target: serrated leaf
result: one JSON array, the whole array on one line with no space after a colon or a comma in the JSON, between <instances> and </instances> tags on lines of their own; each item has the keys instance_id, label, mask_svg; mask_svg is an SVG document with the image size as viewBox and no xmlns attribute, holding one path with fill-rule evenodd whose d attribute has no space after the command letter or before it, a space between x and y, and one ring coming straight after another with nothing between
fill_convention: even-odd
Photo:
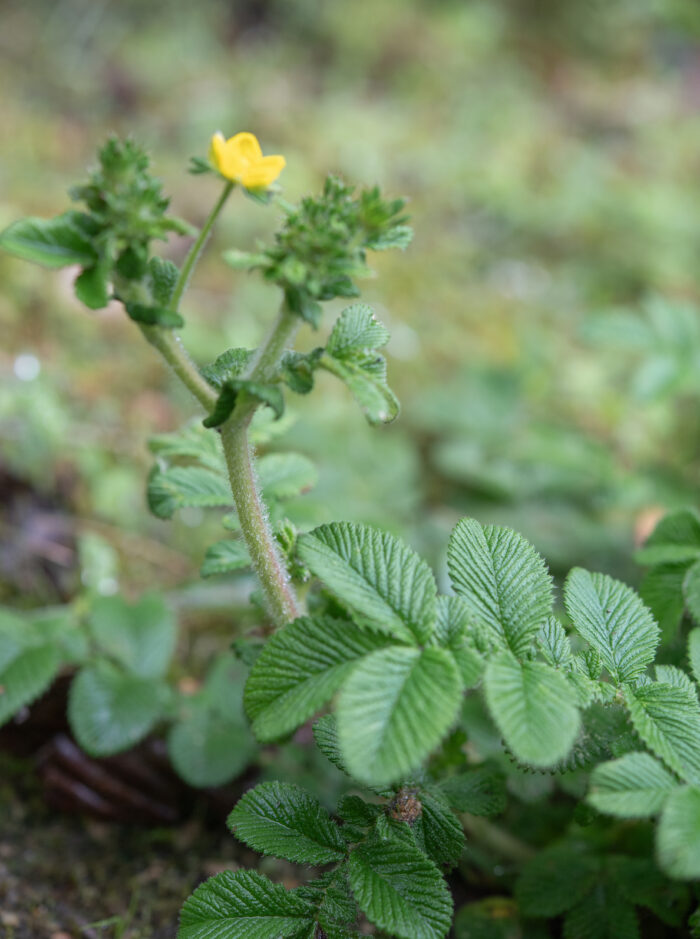
<instances>
[{"instance_id":1,"label":"serrated leaf","mask_svg":"<svg viewBox=\"0 0 700 939\"><path fill-rule=\"evenodd\" d=\"M386 377L386 365L382 356L376 356L370 361L356 361L352 359L338 359L325 353L319 361L319 367L326 369L344 382L359 405L369 423L375 425L392 422L398 416L400 408L398 400L387 384Z\"/></svg>"},{"instance_id":2,"label":"serrated leaf","mask_svg":"<svg viewBox=\"0 0 700 939\"><path fill-rule=\"evenodd\" d=\"M211 432L204 428L198 419L185 424L179 431L154 436L148 441L149 449L166 463L170 463L179 458L195 461L212 471L222 476L226 474L226 467L220 441L220 435Z\"/></svg>"},{"instance_id":3,"label":"serrated leaf","mask_svg":"<svg viewBox=\"0 0 700 939\"><path fill-rule=\"evenodd\" d=\"M595 888L567 913L564 923L563 939L639 939L640 934L634 908L614 885L606 883L598 883Z\"/></svg>"},{"instance_id":4,"label":"serrated leaf","mask_svg":"<svg viewBox=\"0 0 700 939\"><path fill-rule=\"evenodd\" d=\"M418 795L422 806L422 814L413 827L420 831L420 846L439 867L450 868L457 864L465 846L466 841L461 824L451 809L448 801L439 789L422 789Z\"/></svg>"},{"instance_id":5,"label":"serrated leaf","mask_svg":"<svg viewBox=\"0 0 700 939\"><path fill-rule=\"evenodd\" d=\"M553 599L551 578L542 559L532 546L513 530L496 526L483 527L473 519L462 519L453 530L448 547L448 566L452 583L456 592L466 600L477 620L488 628L497 642L508 647L517 657L527 653L540 626L551 612Z\"/></svg>"},{"instance_id":6,"label":"serrated leaf","mask_svg":"<svg viewBox=\"0 0 700 939\"><path fill-rule=\"evenodd\" d=\"M447 650L431 647L423 649L401 646L391 646L372 653L358 664L343 685L337 705L338 734L343 755L352 776L370 785L383 785L397 780L416 768L441 741L455 719L461 702L462 687L455 660Z\"/></svg>"},{"instance_id":7,"label":"serrated leaf","mask_svg":"<svg viewBox=\"0 0 700 939\"><path fill-rule=\"evenodd\" d=\"M523 865L515 887L515 896L523 916L544 917L558 916L575 906L591 889L596 879L598 865L595 859L586 853L583 845L572 842L554 845L545 849Z\"/></svg>"},{"instance_id":8,"label":"serrated leaf","mask_svg":"<svg viewBox=\"0 0 700 939\"><path fill-rule=\"evenodd\" d=\"M693 787L683 787L670 794L663 810L657 831L657 854L660 866L671 877L682 879L700 879L700 789Z\"/></svg>"},{"instance_id":9,"label":"serrated leaf","mask_svg":"<svg viewBox=\"0 0 700 939\"><path fill-rule=\"evenodd\" d=\"M650 612L632 589L609 576L597 573L592 574L580 568L575 568L569 573L564 588L564 600L567 611L577 631L599 654L603 664L615 682L632 681L643 672L654 657L659 640L659 629Z\"/></svg>"},{"instance_id":10,"label":"serrated leaf","mask_svg":"<svg viewBox=\"0 0 700 939\"><path fill-rule=\"evenodd\" d=\"M150 474L148 481L147 495L149 507L158 518L170 518L178 509L186 507L211 507L230 506L233 500L229 484L222 475L208 468L200 466L173 466L163 471L157 469Z\"/></svg>"},{"instance_id":11,"label":"serrated leaf","mask_svg":"<svg viewBox=\"0 0 700 939\"><path fill-rule=\"evenodd\" d=\"M53 645L25 646L20 642L13 644L6 631L4 638L0 643L0 652L4 661L0 669L0 725L5 723L22 708L36 700L51 684L58 671L60 663L59 650Z\"/></svg>"},{"instance_id":12,"label":"serrated leaf","mask_svg":"<svg viewBox=\"0 0 700 939\"><path fill-rule=\"evenodd\" d=\"M443 647L450 648L458 647L465 636L469 634L474 625L474 619L470 606L462 597L439 595L436 601L436 614L435 631L431 639L435 643Z\"/></svg>"},{"instance_id":13,"label":"serrated leaf","mask_svg":"<svg viewBox=\"0 0 700 939\"><path fill-rule=\"evenodd\" d=\"M307 720L331 698L352 670L358 660L379 648L384 642L383 637L363 631L350 622L324 617L299 619L284 627L271 637L257 659L246 684L244 701L246 710L253 723L253 730L259 740L270 741L288 734Z\"/></svg>"},{"instance_id":14,"label":"serrated leaf","mask_svg":"<svg viewBox=\"0 0 700 939\"><path fill-rule=\"evenodd\" d=\"M316 485L318 478L318 472L313 462L302 454L291 452L266 454L258 460L257 468L259 480L266 500L276 499L283 500L293 498L311 489Z\"/></svg>"},{"instance_id":15,"label":"serrated leaf","mask_svg":"<svg viewBox=\"0 0 700 939\"><path fill-rule=\"evenodd\" d=\"M478 816L493 816L501 814L506 809L506 790L503 776L491 769L484 767L455 775L447 778L440 783L440 788L454 810Z\"/></svg>"},{"instance_id":16,"label":"serrated leaf","mask_svg":"<svg viewBox=\"0 0 700 939\"><path fill-rule=\"evenodd\" d=\"M542 767L552 766L567 756L576 738L581 722L576 704L574 692L562 674L544 663L529 661L521 664L511 653L503 651L489 660L484 679L485 694L489 709L507 744L517 758L527 764Z\"/></svg>"},{"instance_id":17,"label":"serrated leaf","mask_svg":"<svg viewBox=\"0 0 700 939\"><path fill-rule=\"evenodd\" d=\"M382 807L378 805L367 802L359 796L353 795L346 795L340 798L337 808L337 813L343 821L353 826L363 828L373 825L377 817L382 811Z\"/></svg>"},{"instance_id":18,"label":"serrated leaf","mask_svg":"<svg viewBox=\"0 0 700 939\"><path fill-rule=\"evenodd\" d=\"M696 696L684 688L661 683L650 683L633 688L625 688L625 700L635 729L645 744L675 772L688 782L700 784L700 707Z\"/></svg>"},{"instance_id":19,"label":"serrated leaf","mask_svg":"<svg viewBox=\"0 0 700 939\"><path fill-rule=\"evenodd\" d=\"M172 614L160 596L155 594L144 595L136 604L129 604L119 596L95 598L89 616L89 625L93 636L101 650L113 658L133 674L143 677L161 677L165 672L173 655L176 638L176 625Z\"/></svg>"},{"instance_id":20,"label":"serrated leaf","mask_svg":"<svg viewBox=\"0 0 700 939\"><path fill-rule=\"evenodd\" d=\"M204 578L245 568L251 564L249 553L244 543L240 540L224 539L212 545L207 549L204 560L200 569L200 575Z\"/></svg>"},{"instance_id":21,"label":"serrated leaf","mask_svg":"<svg viewBox=\"0 0 700 939\"><path fill-rule=\"evenodd\" d=\"M278 782L264 782L247 792L238 802L228 818L227 824L236 837L254 850L298 863L319 865L341 860L345 856L346 848L338 827L316 799L303 789L295 785Z\"/></svg>"},{"instance_id":22,"label":"serrated leaf","mask_svg":"<svg viewBox=\"0 0 700 939\"><path fill-rule=\"evenodd\" d=\"M341 314L333 327L326 346L326 351L335 357L340 359L360 353L361 354L383 347L389 340L389 333L385 326L375 318L374 312L367 304L358 303L346 308Z\"/></svg>"},{"instance_id":23,"label":"serrated leaf","mask_svg":"<svg viewBox=\"0 0 700 939\"><path fill-rule=\"evenodd\" d=\"M657 681L685 689L691 696L697 696L697 689L691 678L683 671L678 667L671 665L656 665L654 668L655 676Z\"/></svg>"},{"instance_id":24,"label":"serrated leaf","mask_svg":"<svg viewBox=\"0 0 700 939\"><path fill-rule=\"evenodd\" d=\"M201 368L201 373L210 384L217 389L221 389L225 382L240 375L250 363L254 355L254 351L243 348L231 348L217 357L214 362Z\"/></svg>"},{"instance_id":25,"label":"serrated leaf","mask_svg":"<svg viewBox=\"0 0 700 939\"><path fill-rule=\"evenodd\" d=\"M562 624L555 617L549 617L540 629L537 636L537 646L547 662L555 668L567 669L573 662L573 656L569 639Z\"/></svg>"},{"instance_id":26,"label":"serrated leaf","mask_svg":"<svg viewBox=\"0 0 700 939\"><path fill-rule=\"evenodd\" d=\"M185 903L181 911L177 939L250 939L297 939L304 927L311 928L315 920L315 909L311 904L254 871L224 871L199 886Z\"/></svg>"},{"instance_id":27,"label":"serrated leaf","mask_svg":"<svg viewBox=\"0 0 700 939\"><path fill-rule=\"evenodd\" d=\"M676 633L683 616L685 605L683 593L683 585L687 564L663 564L652 568L643 578L640 587L640 595L643 601L650 610L660 626L665 643Z\"/></svg>"},{"instance_id":28,"label":"serrated leaf","mask_svg":"<svg viewBox=\"0 0 700 939\"><path fill-rule=\"evenodd\" d=\"M608 855L605 862L606 870L626 899L636 906L642 906L649 909L668 926L680 927L687 915L688 897L688 890L686 886L677 882L671 882L660 870L652 858L620 855Z\"/></svg>"},{"instance_id":29,"label":"serrated leaf","mask_svg":"<svg viewBox=\"0 0 700 939\"><path fill-rule=\"evenodd\" d=\"M26 218L13 223L0 234L0 248L20 258L52 268L58 268L70 265L91 266L97 256L96 252L81 226L82 214L75 211L69 211L52 219Z\"/></svg>"},{"instance_id":30,"label":"serrated leaf","mask_svg":"<svg viewBox=\"0 0 700 939\"><path fill-rule=\"evenodd\" d=\"M192 787L212 787L224 785L241 774L251 762L257 749L249 729L242 723L217 713L203 702L190 705L189 712L170 728L167 743L169 756L177 773Z\"/></svg>"},{"instance_id":31,"label":"serrated leaf","mask_svg":"<svg viewBox=\"0 0 700 939\"><path fill-rule=\"evenodd\" d=\"M670 792L677 787L676 781L656 759L647 753L628 753L619 759L601 764L593 770L587 801L601 813L627 818L642 818L654 815L661 810Z\"/></svg>"},{"instance_id":32,"label":"serrated leaf","mask_svg":"<svg viewBox=\"0 0 700 939\"><path fill-rule=\"evenodd\" d=\"M403 542L390 534L368 526L349 523L334 523L320 527L299 538L298 553L303 563L341 600L357 613L373 628L408 642L426 642L434 630L437 591L434 578L428 566Z\"/></svg>"},{"instance_id":33,"label":"serrated leaf","mask_svg":"<svg viewBox=\"0 0 700 939\"><path fill-rule=\"evenodd\" d=\"M155 325L170 329L181 328L185 322L183 317L176 311L163 307L155 305L149 305L126 301L124 305L127 313L133 321L146 325Z\"/></svg>"},{"instance_id":34,"label":"serrated leaf","mask_svg":"<svg viewBox=\"0 0 700 939\"><path fill-rule=\"evenodd\" d=\"M334 714L327 714L318 719L313 726L313 734L315 742L325 757L334 765L346 775L350 775L343 759L337 732L337 721Z\"/></svg>"},{"instance_id":35,"label":"serrated leaf","mask_svg":"<svg viewBox=\"0 0 700 939\"><path fill-rule=\"evenodd\" d=\"M69 696L68 715L71 728L80 746L92 756L107 756L127 749L143 739L163 715L167 697L167 688L149 678L144 678L125 673L106 662L100 662L94 666L82 669L72 683Z\"/></svg>"},{"instance_id":36,"label":"serrated leaf","mask_svg":"<svg viewBox=\"0 0 700 939\"><path fill-rule=\"evenodd\" d=\"M452 901L444 881L434 864L426 858L419 849L406 844L391 841L361 845L351 853L349 871L351 887L361 909L375 925L401 939L443 939L450 927L452 914Z\"/></svg>"}]
</instances>

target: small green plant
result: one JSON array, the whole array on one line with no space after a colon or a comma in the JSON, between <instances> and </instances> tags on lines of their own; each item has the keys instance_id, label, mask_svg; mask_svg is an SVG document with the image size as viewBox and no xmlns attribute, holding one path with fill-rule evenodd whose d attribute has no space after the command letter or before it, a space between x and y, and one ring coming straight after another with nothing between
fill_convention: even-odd
<instances>
[{"instance_id":1,"label":"small green plant","mask_svg":"<svg viewBox=\"0 0 700 939\"><path fill-rule=\"evenodd\" d=\"M115 297L203 408L204 420L151 441L156 462L148 481L148 505L162 519L185 507L223 508L224 537L209 548L201 570L206 577L252 565L260 584L267 638L238 645L249 669L242 701L252 733L261 744L283 741L311 719L317 748L348 777L348 789L331 814L314 795L285 781L263 782L243 795L228 819L233 834L253 850L317 869L309 883L289 891L256 871L223 872L198 887L182 908L179 939L348 939L373 930L403 939L443 939L453 927L453 903L446 876L457 867L479 885L475 900L461 906L454 919L456 937L542 937L561 917L566 938L628 937L678 934L688 916L692 893L684 881L700 879L700 627L678 640L686 610L700 623L700 518L689 509L664 519L639 556L652 567L640 595L611 576L574 568L563 586L563 610L556 608L552 577L534 547L510 529L463 518L455 527L446 550L451 594L440 593L430 567L401 539L370 526L338 522L300 533L284 515L284 501L314 484L315 469L300 453L273 454L256 461L251 445L284 417L286 391L308 395L321 368L344 380L371 423L389 422L399 413L381 352L389 334L365 304L353 303L340 314L323 345L303 355L292 348L299 327L321 325L322 302L357 295L368 251L407 246L410 238L401 200L386 201L376 188L358 193L336 177L295 207L281 200L274 184L285 163L282 157L264 157L254 136L240 133L228 141L215 134L209 160L194 159L193 172L219 172L224 189L181 268L150 253L153 241L190 228L171 216L143 152L133 144L109 140L88 183L72 191L83 207L53 219L18 221L0 236L0 246L21 257L51 266L81 265L75 292L92 309ZM62 661L81 665L71 691L70 718L77 739L90 753L105 754L130 746L168 717L170 754L180 773L197 786L227 779L250 758L253 743L241 711L233 657L223 653L197 697L183 702L164 681L174 646L174 625L160 600L150 597L131 607L117 597L94 601L86 616L35 617L30 624L9 614L0 622L0 719L6 719L44 690ZM281 208L284 220L271 245L224 254L232 267L255 270L281 290L281 309L259 349L231 348L200 369L188 358L174 332L183 322L179 303L216 218L236 187L259 203Z\"/></svg>"}]
</instances>

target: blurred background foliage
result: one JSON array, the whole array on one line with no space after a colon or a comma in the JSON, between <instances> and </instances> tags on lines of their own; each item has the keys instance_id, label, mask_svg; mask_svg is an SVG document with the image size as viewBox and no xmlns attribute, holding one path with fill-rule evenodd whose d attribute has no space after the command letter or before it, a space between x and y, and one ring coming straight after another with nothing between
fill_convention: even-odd
<instances>
[{"instance_id":1,"label":"blurred background foliage","mask_svg":"<svg viewBox=\"0 0 700 939\"><path fill-rule=\"evenodd\" d=\"M700 342L698 260L700 241L700 5L690 0L353 0L148 0L3 0L0 47L4 147L0 171L0 227L23 215L59 213L106 133L130 134L147 145L177 214L201 225L219 189L216 180L186 175L189 155L205 155L211 132L255 131L266 152L285 153L284 196L292 201L319 187L327 171L407 197L417 237L407 253L373 257L380 278L367 282L364 295L393 333L388 350L390 381L402 400L402 415L390 428L370 429L343 387L327 376L310 398L292 401L297 423L268 446L305 452L319 465L319 485L289 510L301 524L351 518L385 526L404 535L442 571L447 533L461 514L516 527L544 553L558 576L577 563L638 582L631 549L663 509L696 500L700 469ZM196 411L119 308L89 315L73 300L68 277L0 256L1 397L0 599L29 606L73 595L78 582L103 593L164 585L186 606L243 606L252 584L235 577L196 583L205 546L222 536L217 519L190 511L171 524L148 517L144 497L148 436L175 428ZM245 249L274 230L277 213L237 196L225 213L184 304L186 344L202 364L230 345L256 344L278 302L272 289L221 264L220 253L230 247ZM180 262L189 242L175 237L162 252ZM306 329L301 342L311 349L319 339Z\"/></svg>"}]
</instances>

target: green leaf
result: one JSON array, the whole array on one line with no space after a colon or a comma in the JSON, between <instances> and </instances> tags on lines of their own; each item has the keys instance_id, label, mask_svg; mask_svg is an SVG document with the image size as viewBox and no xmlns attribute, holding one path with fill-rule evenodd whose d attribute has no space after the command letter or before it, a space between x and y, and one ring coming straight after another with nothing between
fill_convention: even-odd
<instances>
[{"instance_id":1,"label":"green leaf","mask_svg":"<svg viewBox=\"0 0 700 939\"><path fill-rule=\"evenodd\" d=\"M51 684L58 671L60 664L59 650L53 645L24 646L20 643L13 644L6 634L0 640L0 725L5 723L22 708L36 700Z\"/></svg>"},{"instance_id":2,"label":"green leaf","mask_svg":"<svg viewBox=\"0 0 700 939\"><path fill-rule=\"evenodd\" d=\"M253 730L260 741L277 739L291 732L307 720L332 697L352 670L358 660L380 647L384 641L382 637L361 630L352 623L327 617L301 618L284 627L271 637L258 657L247 681L245 692L245 708L253 723Z\"/></svg>"},{"instance_id":3,"label":"green leaf","mask_svg":"<svg viewBox=\"0 0 700 939\"><path fill-rule=\"evenodd\" d=\"M448 801L438 788L420 790L419 797L423 812L414 826L421 836L419 845L439 867L451 868L458 863L466 842L462 826L451 809Z\"/></svg>"},{"instance_id":4,"label":"green leaf","mask_svg":"<svg viewBox=\"0 0 700 939\"><path fill-rule=\"evenodd\" d=\"M700 683L700 627L692 629L688 636L688 657L691 669L696 682Z\"/></svg>"},{"instance_id":5,"label":"green leaf","mask_svg":"<svg viewBox=\"0 0 700 939\"><path fill-rule=\"evenodd\" d=\"M659 629L650 612L632 589L608 576L576 568L570 572L564 587L564 603L578 633L598 652L611 677L618 683L632 681L642 673L653 659L659 640Z\"/></svg>"},{"instance_id":6,"label":"green leaf","mask_svg":"<svg viewBox=\"0 0 700 939\"><path fill-rule=\"evenodd\" d=\"M665 643L674 636L682 619L685 606L683 587L687 564L664 564L655 567L643 577L640 587L640 596L659 624Z\"/></svg>"},{"instance_id":7,"label":"green leaf","mask_svg":"<svg viewBox=\"0 0 700 939\"><path fill-rule=\"evenodd\" d=\"M657 832L657 854L660 866L669 876L680 879L700 879L700 789L693 787L683 787L670 794L663 810Z\"/></svg>"},{"instance_id":8,"label":"green leaf","mask_svg":"<svg viewBox=\"0 0 700 939\"><path fill-rule=\"evenodd\" d=\"M319 361L319 367L326 369L344 382L361 408L369 423L375 425L392 422L398 416L400 408L398 400L386 383L386 365L382 356L377 356L369 363L346 359L340 360L326 354Z\"/></svg>"},{"instance_id":9,"label":"green leaf","mask_svg":"<svg viewBox=\"0 0 700 939\"><path fill-rule=\"evenodd\" d=\"M683 582L683 594L687 608L693 619L696 623L700 623L700 562L697 562L688 569Z\"/></svg>"},{"instance_id":10,"label":"green leaf","mask_svg":"<svg viewBox=\"0 0 700 939\"><path fill-rule=\"evenodd\" d=\"M315 742L325 757L334 765L346 775L350 775L343 759L337 732L337 720L333 714L327 714L318 719L313 726L313 734Z\"/></svg>"},{"instance_id":11,"label":"green leaf","mask_svg":"<svg viewBox=\"0 0 700 939\"><path fill-rule=\"evenodd\" d=\"M250 763L256 752L257 748L248 727L236 719L232 720L208 707L206 702L201 701L190 704L188 713L170 728L167 743L169 756L177 773L192 787L214 787L224 785L241 774Z\"/></svg>"},{"instance_id":12,"label":"green leaf","mask_svg":"<svg viewBox=\"0 0 700 939\"><path fill-rule=\"evenodd\" d=\"M660 811L669 794L677 785L674 779L660 763L648 753L628 753L619 759L601 764L594 769L590 781L590 789L587 800L599 812L625 818L642 818L654 815Z\"/></svg>"},{"instance_id":13,"label":"green leaf","mask_svg":"<svg viewBox=\"0 0 700 939\"><path fill-rule=\"evenodd\" d=\"M549 617L540 629L537 638L537 645L547 663L556 668L567 669L573 664L573 657L570 642L565 630L561 623L555 617Z\"/></svg>"},{"instance_id":14,"label":"green leaf","mask_svg":"<svg viewBox=\"0 0 700 939\"><path fill-rule=\"evenodd\" d=\"M177 312L164 307L131 302L125 302L124 305L127 313L133 321L146 325L155 325L170 329L181 328L185 324L184 318Z\"/></svg>"},{"instance_id":15,"label":"green leaf","mask_svg":"<svg viewBox=\"0 0 700 939\"><path fill-rule=\"evenodd\" d=\"M591 890L596 879L597 863L585 850L585 846L574 842L567 842L548 847L523 865L515 887L515 896L523 916L542 917L557 917L574 906Z\"/></svg>"},{"instance_id":16,"label":"green leaf","mask_svg":"<svg viewBox=\"0 0 700 939\"><path fill-rule=\"evenodd\" d=\"M507 528L492 526L483 527L473 519L461 519L452 533L448 549L448 567L455 591L468 602L476 619L488 629L498 644L508 646L517 657L527 653L540 627L552 609L552 583L544 562L531 545L515 532Z\"/></svg>"},{"instance_id":17,"label":"green leaf","mask_svg":"<svg viewBox=\"0 0 700 939\"><path fill-rule=\"evenodd\" d=\"M671 882L660 870L652 858L620 855L608 855L605 864L608 874L626 899L635 906L642 906L650 910L668 926L681 927L687 914L688 900L688 890L686 886L677 882Z\"/></svg>"},{"instance_id":18,"label":"green leaf","mask_svg":"<svg viewBox=\"0 0 700 939\"><path fill-rule=\"evenodd\" d=\"M284 414L284 398L281 390L277 385L258 382L246 379L228 378L221 384L219 396L212 412L203 420L203 425L208 428L218 427L226 421L231 414L237 402L240 393L244 393L250 398L270 407L278 419Z\"/></svg>"},{"instance_id":19,"label":"green leaf","mask_svg":"<svg viewBox=\"0 0 700 939\"><path fill-rule=\"evenodd\" d=\"M599 882L579 903L568 912L564 922L563 939L639 939L639 931L634 907L624 897L617 887L611 884Z\"/></svg>"},{"instance_id":20,"label":"green leaf","mask_svg":"<svg viewBox=\"0 0 700 939\"><path fill-rule=\"evenodd\" d=\"M506 796L505 781L502 775L486 767L448 777L440 783L440 788L454 810L478 816L495 816L500 814L506 809Z\"/></svg>"},{"instance_id":21,"label":"green leaf","mask_svg":"<svg viewBox=\"0 0 700 939\"><path fill-rule=\"evenodd\" d=\"M366 828L372 826L383 810L381 806L367 802L359 796L353 795L344 795L339 801L337 807L337 814L345 822L350 825L360 828Z\"/></svg>"},{"instance_id":22,"label":"green leaf","mask_svg":"<svg viewBox=\"0 0 700 939\"><path fill-rule=\"evenodd\" d=\"M668 514L661 520L636 556L639 563L648 564L672 563L678 561L692 561L700 556L700 517L694 509L685 508Z\"/></svg>"},{"instance_id":23,"label":"green leaf","mask_svg":"<svg viewBox=\"0 0 700 939\"><path fill-rule=\"evenodd\" d=\"M104 264L98 262L84 269L74 282L74 289L77 299L91 309L96 310L106 307L110 299L110 294L107 271Z\"/></svg>"},{"instance_id":24,"label":"green leaf","mask_svg":"<svg viewBox=\"0 0 700 939\"><path fill-rule=\"evenodd\" d=\"M98 256L81 224L85 218L80 212L70 211L51 219L26 218L13 223L0 234L0 247L17 257L52 268L58 268L70 265L78 265L90 267Z\"/></svg>"},{"instance_id":25,"label":"green leaf","mask_svg":"<svg viewBox=\"0 0 700 939\"><path fill-rule=\"evenodd\" d=\"M663 683L650 683L633 688L627 687L625 691L625 699L635 730L651 750L665 762L667 766L688 782L700 784L700 709L696 695L684 688Z\"/></svg>"},{"instance_id":26,"label":"green leaf","mask_svg":"<svg viewBox=\"0 0 700 939\"><path fill-rule=\"evenodd\" d=\"M434 630L437 591L433 575L428 566L406 544L390 534L368 526L346 523L334 523L320 527L298 539L298 553L303 563L342 601L358 614L370 627L409 642L426 642Z\"/></svg>"},{"instance_id":27,"label":"green leaf","mask_svg":"<svg viewBox=\"0 0 700 939\"><path fill-rule=\"evenodd\" d=\"M363 844L351 853L349 869L351 887L360 907L372 923L400 939L444 939L451 925L452 903L446 884L435 866L419 849L407 844L392 841Z\"/></svg>"},{"instance_id":28,"label":"green leaf","mask_svg":"<svg viewBox=\"0 0 700 939\"><path fill-rule=\"evenodd\" d=\"M265 266L268 262L267 256L262 253L256 253L246 252L236 249L229 249L223 253L222 257L225 263L237 270L249 270L259 266Z\"/></svg>"},{"instance_id":29,"label":"green leaf","mask_svg":"<svg viewBox=\"0 0 700 939\"><path fill-rule=\"evenodd\" d=\"M176 639L176 624L171 612L158 594L144 595L136 604L129 604L119 596L95 598L89 617L90 629L100 649L134 674L143 677L161 677L165 672L173 655Z\"/></svg>"},{"instance_id":30,"label":"green leaf","mask_svg":"<svg viewBox=\"0 0 700 939\"><path fill-rule=\"evenodd\" d=\"M230 539L224 539L212 545L207 549L204 560L200 569L200 575L204 578L241 569L249 566L251 562L247 548L242 541Z\"/></svg>"},{"instance_id":31,"label":"green leaf","mask_svg":"<svg viewBox=\"0 0 700 939\"><path fill-rule=\"evenodd\" d=\"M247 792L239 801L229 816L227 824L236 837L258 852L300 863L319 865L341 860L345 856L346 848L338 827L314 797L298 786L279 782L264 782Z\"/></svg>"},{"instance_id":32,"label":"green leaf","mask_svg":"<svg viewBox=\"0 0 700 939\"><path fill-rule=\"evenodd\" d=\"M338 359L343 359L358 354L362 355L382 347L389 341L389 332L383 324L376 319L373 310L365 304L359 303L346 308L341 314L333 327L326 346L326 352Z\"/></svg>"},{"instance_id":33,"label":"green leaf","mask_svg":"<svg viewBox=\"0 0 700 939\"><path fill-rule=\"evenodd\" d=\"M318 478L318 472L313 462L301 454L292 452L267 454L260 458L257 465L259 481L267 501L274 499L281 500L291 499L311 489L316 485Z\"/></svg>"},{"instance_id":34,"label":"green leaf","mask_svg":"<svg viewBox=\"0 0 700 939\"><path fill-rule=\"evenodd\" d=\"M337 706L338 734L345 761L352 776L371 785L381 785L393 782L415 769L440 743L455 719L461 702L462 687L455 660L448 651L433 647L423 649L400 646L392 646L372 653L358 664L342 687Z\"/></svg>"},{"instance_id":35,"label":"green leaf","mask_svg":"<svg viewBox=\"0 0 700 939\"><path fill-rule=\"evenodd\" d=\"M548 665L534 661L519 663L511 653L503 651L489 660L484 679L485 693L489 709L512 752L521 762L540 767L552 766L567 756L576 738L581 722L575 702L575 694L563 675Z\"/></svg>"},{"instance_id":36,"label":"green leaf","mask_svg":"<svg viewBox=\"0 0 700 939\"><path fill-rule=\"evenodd\" d=\"M226 467L220 440L220 435L211 433L202 426L200 421L195 419L176 432L157 435L151 438L148 443L150 450L159 457L164 464L170 463L179 458L196 461L205 467L223 477L226 473Z\"/></svg>"},{"instance_id":37,"label":"green leaf","mask_svg":"<svg viewBox=\"0 0 700 939\"><path fill-rule=\"evenodd\" d=\"M150 259L148 266L152 288L152 294L156 304L162 307L168 307L178 281L180 272L178 268L172 261L155 256Z\"/></svg>"},{"instance_id":38,"label":"green leaf","mask_svg":"<svg viewBox=\"0 0 700 939\"><path fill-rule=\"evenodd\" d=\"M245 370L250 363L254 355L254 351L243 348L232 348L219 355L214 362L201 368L201 373L210 384L217 389L221 389L225 382L238 376Z\"/></svg>"},{"instance_id":39,"label":"green leaf","mask_svg":"<svg viewBox=\"0 0 700 939\"><path fill-rule=\"evenodd\" d=\"M194 891L182 907L177 939L271 939L298 939L305 927L311 930L315 917L315 909L311 904L254 871L225 871L208 880Z\"/></svg>"},{"instance_id":40,"label":"green leaf","mask_svg":"<svg viewBox=\"0 0 700 939\"><path fill-rule=\"evenodd\" d=\"M160 518L171 518L176 510L186 507L209 507L230 506L233 500L229 484L221 474L205 467L197 466L172 466L165 470L156 469L149 475L147 493L148 505L153 514Z\"/></svg>"},{"instance_id":41,"label":"green leaf","mask_svg":"<svg viewBox=\"0 0 700 939\"><path fill-rule=\"evenodd\" d=\"M107 756L128 749L144 738L163 715L167 697L167 687L149 678L143 678L122 672L107 662L99 662L94 666L82 669L72 683L69 696L68 715L71 728L80 746L91 756Z\"/></svg>"}]
</instances>

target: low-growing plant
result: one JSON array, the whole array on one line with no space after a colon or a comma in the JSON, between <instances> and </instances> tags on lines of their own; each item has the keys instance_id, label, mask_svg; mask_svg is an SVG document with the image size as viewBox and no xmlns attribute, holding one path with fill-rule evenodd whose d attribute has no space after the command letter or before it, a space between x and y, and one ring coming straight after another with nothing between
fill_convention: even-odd
<instances>
[{"instance_id":1,"label":"low-growing plant","mask_svg":"<svg viewBox=\"0 0 700 939\"><path fill-rule=\"evenodd\" d=\"M563 609L556 607L552 577L538 552L514 530L459 520L446 547L451 593L441 594L429 566L401 538L369 526L339 521L300 533L285 515L284 501L314 484L315 468L299 453L270 454L256 461L252 448L284 414L286 393L310 394L319 368L343 380L373 425L393 420L399 411L381 351L390 336L368 306L354 301L339 315L324 344L305 354L292 349L299 327L320 328L323 302L356 296L369 252L408 245L410 236L402 200L385 200L377 188L359 191L331 176L319 194L293 206L282 200L275 183L285 163L281 156L265 157L253 135L214 136L209 159L193 159L192 171L223 176L223 191L181 267L152 253L152 242L191 228L171 215L143 152L134 143L109 140L88 183L71 191L81 207L50 220L17 221L0 236L0 245L17 256L53 267L80 265L75 294L93 310L115 298L204 409L204 420L151 441L156 461L146 487L149 508L162 519L185 507L218 508L227 535L209 548L202 566L203 577L253 567L259 582L265 629L235 642L238 660L223 650L198 696L184 700L165 680L174 646L174 623L161 600L151 595L132 605L117 597L92 600L89 610L0 619L0 720L37 698L65 662L80 667L71 689L69 716L77 741L90 753L102 756L129 747L168 718L173 765L194 786L232 778L252 756L254 743L243 717L235 668L249 666L243 697L245 716L258 743L280 743L312 719L315 745L347 778L348 789L331 814L316 796L287 781L264 781L246 793L229 814L234 835L255 851L309 866L316 872L305 885L290 890L255 871L225 871L200 885L182 907L179 939L346 939L368 932L410 939L456 937L542 937L562 927L567 939L700 934L698 911L688 920L700 868L700 628L681 628L687 614L700 624L700 517L686 509L663 520L638 556L651 569L638 593L606 574L574 568L563 583ZM185 288L217 217L234 189L282 212L282 225L271 244L223 255L233 268L253 270L280 289L282 307L259 349L232 348L199 369L176 338Z\"/></svg>"}]
</instances>

